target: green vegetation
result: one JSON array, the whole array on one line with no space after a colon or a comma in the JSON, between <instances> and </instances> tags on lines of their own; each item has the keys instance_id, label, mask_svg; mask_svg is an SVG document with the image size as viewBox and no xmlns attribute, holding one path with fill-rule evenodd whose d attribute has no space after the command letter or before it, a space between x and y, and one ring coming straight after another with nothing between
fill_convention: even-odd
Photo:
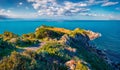
<instances>
[{"instance_id":1,"label":"green vegetation","mask_svg":"<svg viewBox=\"0 0 120 70\"><path fill-rule=\"evenodd\" d=\"M9 57L4 57L2 61L0 63L0 70L31 70L35 69L36 65L36 61L30 57L26 55L26 56L22 54L16 52L12 52L11 56Z\"/></svg>"},{"instance_id":2,"label":"green vegetation","mask_svg":"<svg viewBox=\"0 0 120 70\"><path fill-rule=\"evenodd\" d=\"M53 38L51 39L57 38L57 39L61 37L63 34L63 33L51 30L41 27L37 29L35 33L36 38L41 39L48 37L49 38Z\"/></svg>"},{"instance_id":3,"label":"green vegetation","mask_svg":"<svg viewBox=\"0 0 120 70\"><path fill-rule=\"evenodd\" d=\"M77 51L71 51L76 48L71 48L70 46L64 45L54 42L51 42L46 44L36 52L38 52L38 54L40 54L45 57L48 57L46 58L45 59L51 62L56 62L58 64L62 64L63 65L68 61L72 59L76 60L80 60L78 56L76 56L80 54L75 52ZM76 62L75 65L76 65L75 70L88 70L87 66L83 63L79 62Z\"/></svg>"},{"instance_id":4,"label":"green vegetation","mask_svg":"<svg viewBox=\"0 0 120 70\"><path fill-rule=\"evenodd\" d=\"M77 53L81 54L77 56L79 57L79 58L84 60L90 64L93 70L99 70L97 69L102 70L113 70L111 66L109 65L101 58L93 52L88 50L88 49L85 48L87 47L80 47L80 46L79 42L74 42L76 43L72 42L71 41L71 46L77 47L75 48L79 50Z\"/></svg>"},{"instance_id":5,"label":"green vegetation","mask_svg":"<svg viewBox=\"0 0 120 70\"><path fill-rule=\"evenodd\" d=\"M71 56L70 52L65 49L65 47L67 46L56 43L52 42L54 43L48 43L46 44L41 48L37 51L38 53L43 55L47 57L48 57L49 60L49 57L57 60L58 58L59 61L66 62L66 61L71 59L70 54ZM52 61L52 60L51 59L51 61Z\"/></svg>"},{"instance_id":6,"label":"green vegetation","mask_svg":"<svg viewBox=\"0 0 120 70\"><path fill-rule=\"evenodd\" d=\"M24 39L21 39L17 40L16 44L15 42L16 46L22 47L26 47L33 46L39 43L39 41L38 40L34 40Z\"/></svg>"},{"instance_id":7,"label":"green vegetation","mask_svg":"<svg viewBox=\"0 0 120 70\"><path fill-rule=\"evenodd\" d=\"M70 32L69 35L73 37L77 34L84 34L85 30L78 28L76 28L76 29Z\"/></svg>"},{"instance_id":8,"label":"green vegetation","mask_svg":"<svg viewBox=\"0 0 120 70\"><path fill-rule=\"evenodd\" d=\"M34 52L30 51L26 51L22 53L19 53L14 51L14 53L13 51L10 57L4 57L2 61L1 59L0 66L0 70L41 70L39 69L46 70L59 70L57 69L63 70L65 70L68 69L64 66L55 64L56 63L51 63L46 61L42 56L37 54Z\"/></svg>"},{"instance_id":9,"label":"green vegetation","mask_svg":"<svg viewBox=\"0 0 120 70\"><path fill-rule=\"evenodd\" d=\"M90 70L88 69L97 70L113 70L111 66L104 61L103 58L99 57L95 52L91 51L93 49L91 48L86 47L87 42L82 42L82 39L84 39L87 33L85 30L78 28L77 28L74 30L70 30L62 28L59 28L47 26L43 25L45 26L38 27L34 33L22 34L24 35L19 36L13 33L9 32L5 32L2 34L0 34L0 70L69 70L67 69L74 70ZM35 45L41 44L42 42L46 43L42 46L40 48L39 46L37 51L27 50L25 49L24 51L24 47L31 47ZM77 40L74 39L76 35L83 35L79 37L84 37L81 39L77 38ZM69 45L64 43L61 42L65 42L69 43ZM65 35L68 37L63 37L63 35ZM22 50L20 49L21 47L22 49ZM2 57L5 56L4 58Z\"/></svg>"},{"instance_id":10,"label":"green vegetation","mask_svg":"<svg viewBox=\"0 0 120 70\"><path fill-rule=\"evenodd\" d=\"M58 62L64 63L72 59L77 60L81 60L81 59L85 61L91 65L91 68L94 70L99 70L97 69L104 70L112 70L112 68L101 58L94 53L90 51L89 51L84 47L80 47L79 44L80 46L79 42L78 45L75 41L75 43L71 42L71 44L75 47L72 47L56 43L49 43L45 45L37 51L40 55L41 53L44 57L48 57L45 59L50 60L48 59L53 59L57 61ZM83 70L88 70L87 69L85 64L83 64L79 65L81 64L80 63L76 64L77 69L76 67L76 70L78 69L82 70L82 69L81 68L82 66L82 68L84 68ZM75 52L70 51L73 49L77 49L77 51ZM80 67L79 66L81 66L81 67Z\"/></svg>"},{"instance_id":11,"label":"green vegetation","mask_svg":"<svg viewBox=\"0 0 120 70\"><path fill-rule=\"evenodd\" d=\"M32 39L35 39L36 37L34 33L30 33L28 34L24 34L23 33L22 38Z\"/></svg>"},{"instance_id":12,"label":"green vegetation","mask_svg":"<svg viewBox=\"0 0 120 70\"><path fill-rule=\"evenodd\" d=\"M6 31L6 32L3 33L3 39L6 41L12 39L10 38L15 38L19 36L11 32Z\"/></svg>"},{"instance_id":13,"label":"green vegetation","mask_svg":"<svg viewBox=\"0 0 120 70\"><path fill-rule=\"evenodd\" d=\"M2 38L0 38L0 59L4 56L10 54L10 51L11 53L14 49L15 51L15 47L11 44L5 41L4 42Z\"/></svg>"},{"instance_id":14,"label":"green vegetation","mask_svg":"<svg viewBox=\"0 0 120 70\"><path fill-rule=\"evenodd\" d=\"M34 33L24 34L22 36L18 36L18 35L11 32L7 32L9 31L5 32L2 34L1 33L1 38L5 41L12 44L12 45L20 47L26 47L38 44L39 42L36 38Z\"/></svg>"}]
</instances>

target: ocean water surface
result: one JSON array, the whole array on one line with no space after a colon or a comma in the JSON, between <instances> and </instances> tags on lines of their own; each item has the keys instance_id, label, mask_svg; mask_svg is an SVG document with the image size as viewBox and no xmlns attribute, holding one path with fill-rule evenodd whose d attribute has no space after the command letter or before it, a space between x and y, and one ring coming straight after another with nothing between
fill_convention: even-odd
<instances>
[{"instance_id":1,"label":"ocean water surface","mask_svg":"<svg viewBox=\"0 0 120 70\"><path fill-rule=\"evenodd\" d=\"M102 35L101 37L93 41L97 47L98 48L108 51L108 54L112 55L109 57L114 58L114 60L120 61L120 21L12 21L14 20L9 21L5 20L6 21L0 21L0 34L4 32L5 31L10 31L17 34L22 35L24 33L34 32L36 28L42 25L46 25L60 27L70 29L72 30L76 28L80 28L88 30L90 30L101 33Z\"/></svg>"}]
</instances>

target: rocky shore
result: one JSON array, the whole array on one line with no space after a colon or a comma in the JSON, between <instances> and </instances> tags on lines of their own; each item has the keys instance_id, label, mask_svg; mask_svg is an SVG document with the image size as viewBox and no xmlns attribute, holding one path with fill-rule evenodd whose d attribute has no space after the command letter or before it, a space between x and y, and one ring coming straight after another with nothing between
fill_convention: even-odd
<instances>
[{"instance_id":1,"label":"rocky shore","mask_svg":"<svg viewBox=\"0 0 120 70\"><path fill-rule=\"evenodd\" d=\"M61 42L67 45L71 45L71 42L80 41L82 45L83 43L84 47L85 45L87 49L92 52L96 54L104 60L110 65L114 68L112 69L119 70L120 70L120 63L113 62L107 55L106 51L99 49L94 45L91 43L91 40L93 40L102 36L101 35L100 33L96 33L92 31L88 30L86 31L87 33L87 35L77 34L73 37L75 38L73 38L67 35L62 36L62 37L59 42Z\"/></svg>"},{"instance_id":2,"label":"rocky shore","mask_svg":"<svg viewBox=\"0 0 120 70\"><path fill-rule=\"evenodd\" d=\"M110 51L107 51L99 49L94 45L90 43L89 44L89 48L91 48L93 52L94 52L99 56L102 58L116 70L120 70L120 62L116 62L112 60L109 56L110 55L106 53ZM101 34L100 33L96 33L89 30L86 31L89 32L88 35L89 39L92 40L96 39L97 38L101 37Z\"/></svg>"},{"instance_id":3,"label":"rocky shore","mask_svg":"<svg viewBox=\"0 0 120 70\"><path fill-rule=\"evenodd\" d=\"M98 33L88 30L84 31L86 32L90 40L93 40L97 38L101 37L101 35L102 34Z\"/></svg>"},{"instance_id":4,"label":"rocky shore","mask_svg":"<svg viewBox=\"0 0 120 70\"><path fill-rule=\"evenodd\" d=\"M92 51L93 52L94 52L99 56L102 58L109 64L114 68L112 69L119 70L120 70L120 63L118 62L111 61L113 60L108 57L109 53L108 55L107 52L104 50L99 49L94 45L90 43L90 40L89 42L89 46L88 46ZM97 38L101 37L101 34L100 33L96 33L89 30L87 30L89 39L92 40L96 39Z\"/></svg>"}]
</instances>

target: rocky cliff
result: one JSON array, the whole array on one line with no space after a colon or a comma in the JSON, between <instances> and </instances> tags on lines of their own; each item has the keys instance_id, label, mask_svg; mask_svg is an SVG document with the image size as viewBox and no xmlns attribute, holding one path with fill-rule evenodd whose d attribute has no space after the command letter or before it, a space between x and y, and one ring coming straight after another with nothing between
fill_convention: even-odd
<instances>
[{"instance_id":1,"label":"rocky cliff","mask_svg":"<svg viewBox=\"0 0 120 70\"><path fill-rule=\"evenodd\" d=\"M77 34L73 36L75 37L72 37L68 35L67 34L63 35L59 41L61 43L67 45L73 45L73 43L76 44L78 43L78 45L81 45L85 47L86 49L87 50L94 53L99 57L101 58L110 65L116 70L119 70L120 68L119 64L117 63L118 64L115 63L111 60L110 60L104 50L97 49L96 46L95 46L89 42L91 42L91 40L93 40L101 36L101 34L100 33L96 33L92 31L88 30L86 32L88 33L82 34Z\"/></svg>"}]
</instances>

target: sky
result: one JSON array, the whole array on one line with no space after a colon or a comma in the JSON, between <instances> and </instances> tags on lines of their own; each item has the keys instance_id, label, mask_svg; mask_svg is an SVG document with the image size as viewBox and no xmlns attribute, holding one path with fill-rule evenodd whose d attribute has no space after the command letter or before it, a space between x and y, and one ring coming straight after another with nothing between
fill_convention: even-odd
<instances>
[{"instance_id":1,"label":"sky","mask_svg":"<svg viewBox=\"0 0 120 70\"><path fill-rule=\"evenodd\" d=\"M31 19L50 19L57 20L61 19L66 20L120 20L120 0L0 0L0 18L14 18Z\"/></svg>"}]
</instances>

